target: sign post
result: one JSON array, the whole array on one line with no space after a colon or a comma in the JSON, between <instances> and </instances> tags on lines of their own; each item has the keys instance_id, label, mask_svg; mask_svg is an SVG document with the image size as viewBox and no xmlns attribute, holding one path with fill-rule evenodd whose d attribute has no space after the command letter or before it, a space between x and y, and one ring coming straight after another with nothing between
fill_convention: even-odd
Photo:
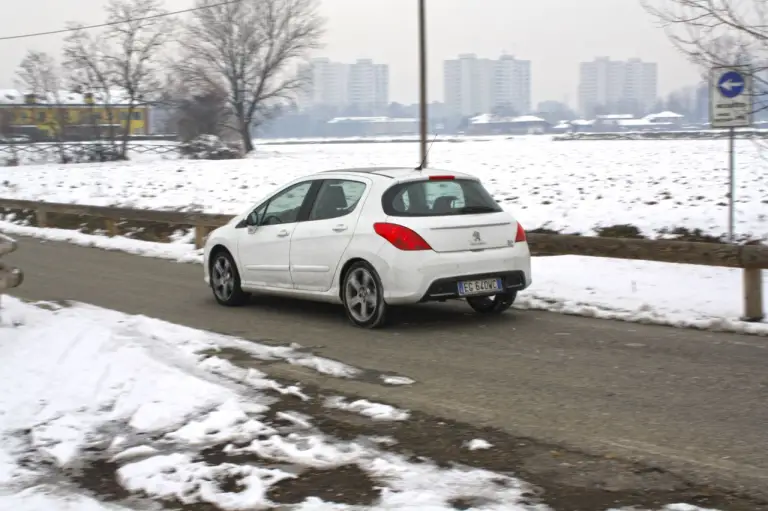
<instances>
[{"instance_id":1,"label":"sign post","mask_svg":"<svg viewBox=\"0 0 768 511\"><path fill-rule=\"evenodd\" d=\"M748 66L729 66L712 68L710 83L710 124L712 128L729 128L729 194L728 239L730 243L734 243L735 156L735 128L748 127L752 125L753 102L752 87L752 75Z\"/></svg>"}]
</instances>

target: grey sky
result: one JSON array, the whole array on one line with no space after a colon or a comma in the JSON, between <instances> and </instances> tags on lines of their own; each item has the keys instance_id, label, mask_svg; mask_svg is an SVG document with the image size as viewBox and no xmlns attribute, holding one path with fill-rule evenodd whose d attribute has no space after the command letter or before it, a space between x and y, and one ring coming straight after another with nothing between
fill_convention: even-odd
<instances>
[{"instance_id":1,"label":"grey sky","mask_svg":"<svg viewBox=\"0 0 768 511\"><path fill-rule=\"evenodd\" d=\"M502 51L532 61L533 103L547 99L576 101L578 63L596 56L608 56L619 59L635 57L659 63L660 93L665 94L678 87L690 84L697 79L697 71L678 54L636 0L428 0L428 20L430 100L442 98L442 61L462 53L476 53L480 56L496 58ZM322 9L329 22L325 49L321 53L333 59L347 61L367 57L390 65L391 100L414 103L417 98L417 0L322 0ZM12 2L4 0L3 14L0 18L0 36L64 28L66 21L103 22L103 8L108 0L43 0ZM46 36L35 38L0 42L0 87L13 87L16 66L28 47L59 55L62 37ZM191 7L195 0L165 0L168 9L177 10Z\"/></svg>"}]
</instances>

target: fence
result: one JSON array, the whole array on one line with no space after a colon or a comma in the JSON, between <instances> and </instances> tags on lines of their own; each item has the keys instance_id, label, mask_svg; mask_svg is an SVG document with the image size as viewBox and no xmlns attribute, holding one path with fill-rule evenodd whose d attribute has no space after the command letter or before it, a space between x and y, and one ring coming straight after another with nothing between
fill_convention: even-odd
<instances>
[{"instance_id":1,"label":"fence","mask_svg":"<svg viewBox=\"0 0 768 511\"><path fill-rule=\"evenodd\" d=\"M532 254L540 256L573 255L700 265L718 267L741 268L743 276L743 308L745 321L759 321L764 319L762 285L762 270L768 269L768 245L737 245L679 241L590 237L528 233L528 239ZM111 237L119 234L118 224L121 220L193 227L195 231L195 246L201 249L210 230L225 224L231 219L231 215L184 212L143 210L124 208L90 206L5 199L0 198L0 209L35 211L38 227L49 226L47 215L52 214L70 215L103 219L105 228Z\"/></svg>"},{"instance_id":2,"label":"fence","mask_svg":"<svg viewBox=\"0 0 768 511\"><path fill-rule=\"evenodd\" d=\"M33 160L44 158L54 158L63 153L73 155L88 152L90 148L107 147L112 146L110 141L105 140L101 142L72 142L54 143L50 142L30 143L6 143L0 144L0 160L11 159L21 159L28 158ZM161 155L165 154L178 153L178 143L143 143L129 142L128 150L135 153ZM119 146L122 141L118 140L114 143Z\"/></svg>"}]
</instances>

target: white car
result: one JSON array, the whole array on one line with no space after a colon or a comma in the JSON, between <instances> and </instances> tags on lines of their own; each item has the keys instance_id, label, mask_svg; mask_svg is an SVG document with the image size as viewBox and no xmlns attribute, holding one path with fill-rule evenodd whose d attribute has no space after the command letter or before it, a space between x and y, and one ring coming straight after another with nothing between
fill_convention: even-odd
<instances>
[{"instance_id":1,"label":"white car","mask_svg":"<svg viewBox=\"0 0 768 511\"><path fill-rule=\"evenodd\" d=\"M204 277L220 305L238 305L246 301L250 292L262 293L343 304L350 321L359 327L374 328L385 324L388 306L463 298L479 313L500 313L512 306L518 292L531 284L530 252L523 227L496 203L477 178L467 174L429 169L395 168L329 170L292 181L209 234L204 251Z\"/></svg>"}]
</instances>

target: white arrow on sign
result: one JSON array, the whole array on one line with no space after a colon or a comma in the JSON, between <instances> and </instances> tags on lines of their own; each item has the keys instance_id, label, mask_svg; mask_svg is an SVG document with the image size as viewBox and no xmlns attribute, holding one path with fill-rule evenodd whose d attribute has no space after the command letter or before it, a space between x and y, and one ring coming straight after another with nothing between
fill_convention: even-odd
<instances>
[{"instance_id":1,"label":"white arrow on sign","mask_svg":"<svg viewBox=\"0 0 768 511\"><path fill-rule=\"evenodd\" d=\"M736 82L729 80L721 84L722 88L727 90L730 91L735 87L740 87L746 85L742 82Z\"/></svg>"}]
</instances>

